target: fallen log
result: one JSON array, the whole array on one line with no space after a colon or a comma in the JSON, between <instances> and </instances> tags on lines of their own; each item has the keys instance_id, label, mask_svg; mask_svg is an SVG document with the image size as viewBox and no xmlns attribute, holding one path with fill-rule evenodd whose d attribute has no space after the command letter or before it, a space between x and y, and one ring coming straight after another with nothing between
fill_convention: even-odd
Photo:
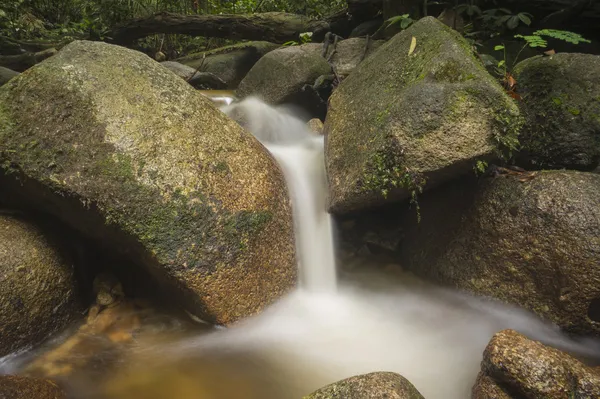
<instances>
[{"instance_id":1,"label":"fallen log","mask_svg":"<svg viewBox=\"0 0 600 399\"><path fill-rule=\"evenodd\" d=\"M53 55L57 53L57 49L52 48L40 52L34 53L29 52L27 53L16 55L0 55L0 66L10 69L14 71L22 72L38 63L39 63Z\"/></svg>"},{"instance_id":2,"label":"fallen log","mask_svg":"<svg viewBox=\"0 0 600 399\"><path fill-rule=\"evenodd\" d=\"M183 15L163 12L147 17L135 19L113 29L109 36L112 42L120 44L128 44L138 39L157 33L174 34L184 34L194 36L202 36L224 38L239 40L262 40L277 43L282 43L294 40L299 40L299 35L304 32L313 32L313 39L320 41L330 29L329 23L325 21L316 21L300 15L276 12L242 15Z\"/></svg>"}]
</instances>

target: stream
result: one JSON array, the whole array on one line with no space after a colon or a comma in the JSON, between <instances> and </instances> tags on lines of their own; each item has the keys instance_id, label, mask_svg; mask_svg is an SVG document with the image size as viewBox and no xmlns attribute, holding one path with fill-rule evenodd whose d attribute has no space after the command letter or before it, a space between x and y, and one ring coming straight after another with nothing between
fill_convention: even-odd
<instances>
[{"instance_id":1,"label":"stream","mask_svg":"<svg viewBox=\"0 0 600 399\"><path fill-rule=\"evenodd\" d=\"M325 207L327 189L323 155L324 149L323 137L309 132L304 123L285 110L273 108L253 98L224 106L223 111L237 118L243 114L244 125L264 144L281 166L291 194L294 212L300 281L297 289L258 316L243 321L227 329L219 328L197 333L177 333L163 340L141 339L98 380L90 375L68 378L67 383L74 398L182 398L235 399L239 398L298 399L326 385L351 376L377 371L392 371L404 375L428 399L467 399L479 371L483 351L493 334L503 329L512 328L532 338L581 356L596 357L600 352L599 343L591 340L571 340L557 329L524 310L430 285L407 275L385 275L380 272L362 272L343 280L337 279L333 222ZM0 370L20 371L24 361L17 356L0 362Z\"/></svg>"}]
</instances>

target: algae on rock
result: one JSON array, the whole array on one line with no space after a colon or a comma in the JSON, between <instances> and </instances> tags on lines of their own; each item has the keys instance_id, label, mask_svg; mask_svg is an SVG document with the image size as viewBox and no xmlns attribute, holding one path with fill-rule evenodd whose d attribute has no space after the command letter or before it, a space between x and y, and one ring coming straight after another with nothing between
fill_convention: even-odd
<instances>
[{"instance_id":1,"label":"algae on rock","mask_svg":"<svg viewBox=\"0 0 600 399\"><path fill-rule=\"evenodd\" d=\"M274 159L257 140L218 110L211 102L171 72L141 53L103 43L78 41L69 44L57 55L14 79L0 89L0 162L5 193L14 193L37 208L53 214L87 235L122 253L143 266L168 290L173 292L194 312L213 322L228 323L258 312L295 285L296 275L294 244L290 205L283 176Z\"/></svg>"},{"instance_id":2,"label":"algae on rock","mask_svg":"<svg viewBox=\"0 0 600 399\"><path fill-rule=\"evenodd\" d=\"M0 215L0 357L39 343L51 334L64 328L77 317L81 309L77 296L77 285L72 264L46 236L42 230L26 220L10 216ZM2 391L0 383L0 395Z\"/></svg>"},{"instance_id":3,"label":"algae on rock","mask_svg":"<svg viewBox=\"0 0 600 399\"><path fill-rule=\"evenodd\" d=\"M524 176L503 176L485 179L477 186L463 185L453 182L421 198L423 221L419 226L405 218L399 223L405 228L401 251L401 262L406 268L423 277L482 296L490 297L531 310L544 319L554 322L568 332L582 334L600 334L600 175L573 171L544 171Z\"/></svg>"},{"instance_id":4,"label":"algae on rock","mask_svg":"<svg viewBox=\"0 0 600 399\"><path fill-rule=\"evenodd\" d=\"M521 139L523 149L522 158L531 165L537 168L566 168L582 170L592 170L597 167L600 160L600 56L585 54L563 54L533 57L522 62L515 67L514 75L518 83L518 91L522 98L522 107L527 120Z\"/></svg>"},{"instance_id":5,"label":"algae on rock","mask_svg":"<svg viewBox=\"0 0 600 399\"><path fill-rule=\"evenodd\" d=\"M329 385L305 397L304 399L361 399L365 398L374 399L423 399L423 397L415 387L405 378L398 374L390 372L376 372L368 374L352 377Z\"/></svg>"},{"instance_id":6,"label":"algae on rock","mask_svg":"<svg viewBox=\"0 0 600 399\"><path fill-rule=\"evenodd\" d=\"M595 398L600 397L600 373L569 355L558 350L528 339L523 335L511 330L507 330L496 333L485 349L481 372L472 391L472 399L514 399L518 398L531 399Z\"/></svg>"},{"instance_id":7,"label":"algae on rock","mask_svg":"<svg viewBox=\"0 0 600 399\"><path fill-rule=\"evenodd\" d=\"M475 57L469 45L459 34L433 18L424 18L383 45L356 68L332 95L325 125L326 137L326 159L330 188L330 210L339 213L362 209L389 201L407 198L418 193L423 188L428 189L460 175L471 173L475 161L490 159L498 155L499 151L515 149L522 120L517 106ZM414 51L409 54L413 38L417 42Z\"/></svg>"}]
</instances>

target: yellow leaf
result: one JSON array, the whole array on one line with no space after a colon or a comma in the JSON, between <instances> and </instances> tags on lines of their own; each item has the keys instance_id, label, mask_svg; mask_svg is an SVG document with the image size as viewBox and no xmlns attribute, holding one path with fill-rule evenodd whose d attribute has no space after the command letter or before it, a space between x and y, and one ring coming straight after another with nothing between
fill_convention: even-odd
<instances>
[{"instance_id":1,"label":"yellow leaf","mask_svg":"<svg viewBox=\"0 0 600 399\"><path fill-rule=\"evenodd\" d=\"M411 45L409 51L408 56L412 55L416 48L416 46L417 42L416 37L412 37Z\"/></svg>"}]
</instances>

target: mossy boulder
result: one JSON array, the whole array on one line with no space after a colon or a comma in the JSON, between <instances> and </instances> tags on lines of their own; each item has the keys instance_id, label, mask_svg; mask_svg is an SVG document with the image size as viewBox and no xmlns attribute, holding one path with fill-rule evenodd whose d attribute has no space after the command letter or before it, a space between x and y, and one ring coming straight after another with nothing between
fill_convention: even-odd
<instances>
[{"instance_id":1,"label":"mossy boulder","mask_svg":"<svg viewBox=\"0 0 600 399\"><path fill-rule=\"evenodd\" d=\"M506 330L496 334L485 349L481 372L472 392L472 399L554 399L577 398L595 398L600 397L600 373L567 354L538 342L530 340L526 337L512 330Z\"/></svg>"},{"instance_id":2,"label":"mossy boulder","mask_svg":"<svg viewBox=\"0 0 600 399\"><path fill-rule=\"evenodd\" d=\"M423 397L415 387L406 379L399 374L388 372L377 372L353 377L329 385L305 397L304 399L408 399L423 399Z\"/></svg>"},{"instance_id":3,"label":"mossy boulder","mask_svg":"<svg viewBox=\"0 0 600 399\"><path fill-rule=\"evenodd\" d=\"M7 376L0 376L0 399L66 399L66 394L54 383L48 380L33 378L5 375Z\"/></svg>"},{"instance_id":4,"label":"mossy boulder","mask_svg":"<svg viewBox=\"0 0 600 399\"><path fill-rule=\"evenodd\" d=\"M285 104L295 104L305 109L314 116L320 116L314 107L317 99L311 97L311 93L303 89L305 85L312 86L320 76L331 74L331 67L321 55L322 45L314 43L298 46L284 47L269 53L259 60L242 81L236 93L241 98L252 96L257 96L265 102L272 105Z\"/></svg>"},{"instance_id":5,"label":"mossy boulder","mask_svg":"<svg viewBox=\"0 0 600 399\"><path fill-rule=\"evenodd\" d=\"M10 69L0 66L0 86L4 85L6 83L11 79L19 75L19 72L14 71Z\"/></svg>"},{"instance_id":6,"label":"mossy boulder","mask_svg":"<svg viewBox=\"0 0 600 399\"><path fill-rule=\"evenodd\" d=\"M326 144L326 160L330 189L330 211L342 213L409 197L423 188L428 189L458 176L471 173L476 160L492 159L498 151L499 144L514 148L521 124L520 114L517 106L475 57L469 44L456 32L434 18L428 17L421 20L386 43L357 67L332 95L325 124ZM411 53L414 38L416 46Z\"/></svg>"},{"instance_id":7,"label":"mossy boulder","mask_svg":"<svg viewBox=\"0 0 600 399\"><path fill-rule=\"evenodd\" d=\"M522 134L523 158L529 163L538 168L566 168L582 170L593 170L600 162L600 56L585 54L570 54L564 53L547 57L539 56L528 59L518 64L514 70L518 92L523 98L522 103L527 122Z\"/></svg>"},{"instance_id":8,"label":"mossy boulder","mask_svg":"<svg viewBox=\"0 0 600 399\"><path fill-rule=\"evenodd\" d=\"M256 63L261 58L266 54L280 47L278 44L261 41L253 41L228 46L204 52L192 54L175 60L180 63L188 66L196 70L201 66L200 71L211 73L223 80L227 85L227 89L233 89L237 88L241 81Z\"/></svg>"},{"instance_id":9,"label":"mossy boulder","mask_svg":"<svg viewBox=\"0 0 600 399\"><path fill-rule=\"evenodd\" d=\"M424 195L421 202L421 224L405 219L399 224L405 228L401 252L402 265L420 275L450 286L524 307L557 324L569 332L583 334L600 334L600 175L573 171L546 171L485 179L476 187L451 183L445 188Z\"/></svg>"},{"instance_id":10,"label":"mossy boulder","mask_svg":"<svg viewBox=\"0 0 600 399\"><path fill-rule=\"evenodd\" d=\"M141 53L104 43L78 41L65 46L59 54L16 78L0 89L0 182L4 196L11 194L23 203L52 214L106 247L126 256L152 274L163 287L195 314L215 323L229 323L258 312L295 285L296 267L290 204L283 176L274 159L257 140L216 108L211 101L159 64Z\"/></svg>"},{"instance_id":11,"label":"mossy boulder","mask_svg":"<svg viewBox=\"0 0 600 399\"><path fill-rule=\"evenodd\" d=\"M0 215L0 357L40 342L52 333L64 328L73 320L81 309L77 299L77 286L72 265L38 227L24 220L5 215Z\"/></svg>"},{"instance_id":12,"label":"mossy boulder","mask_svg":"<svg viewBox=\"0 0 600 399\"><path fill-rule=\"evenodd\" d=\"M330 57L330 61L335 69L337 74L342 78L346 77L368 56L375 52L383 43L383 41L375 40L369 40L362 38L353 38L339 41L336 46L330 45L326 57Z\"/></svg>"}]
</instances>

